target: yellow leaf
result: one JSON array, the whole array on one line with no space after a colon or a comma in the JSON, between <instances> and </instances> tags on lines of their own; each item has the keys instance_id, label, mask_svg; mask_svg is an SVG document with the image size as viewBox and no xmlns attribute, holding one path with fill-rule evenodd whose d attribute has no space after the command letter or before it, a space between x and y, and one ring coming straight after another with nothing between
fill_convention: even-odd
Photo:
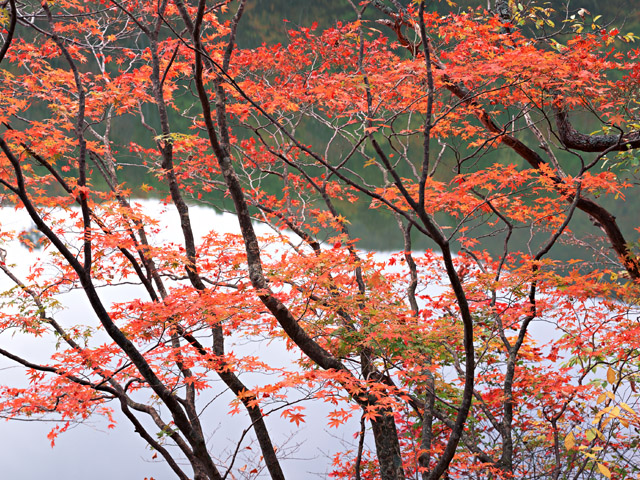
<instances>
[{"instance_id":1,"label":"yellow leaf","mask_svg":"<svg viewBox=\"0 0 640 480\"><path fill-rule=\"evenodd\" d=\"M630 413L635 415L635 412L629 405L624 402L620 402L620 407L622 407L622 408Z\"/></svg>"},{"instance_id":2,"label":"yellow leaf","mask_svg":"<svg viewBox=\"0 0 640 480\"><path fill-rule=\"evenodd\" d=\"M611 473L607 467L599 463L597 465L599 470L601 474L607 478L611 478Z\"/></svg>"},{"instance_id":3,"label":"yellow leaf","mask_svg":"<svg viewBox=\"0 0 640 480\"><path fill-rule=\"evenodd\" d=\"M605 401L607 397L606 393L603 393L599 395L596 402L599 404Z\"/></svg>"},{"instance_id":4,"label":"yellow leaf","mask_svg":"<svg viewBox=\"0 0 640 480\"><path fill-rule=\"evenodd\" d=\"M565 437L564 444L566 449L569 450L574 448L575 446L575 437L572 431Z\"/></svg>"},{"instance_id":5,"label":"yellow leaf","mask_svg":"<svg viewBox=\"0 0 640 480\"><path fill-rule=\"evenodd\" d=\"M612 384L616 383L617 377L617 376L614 370L610 367L609 367L607 371L607 381L611 384Z\"/></svg>"}]
</instances>

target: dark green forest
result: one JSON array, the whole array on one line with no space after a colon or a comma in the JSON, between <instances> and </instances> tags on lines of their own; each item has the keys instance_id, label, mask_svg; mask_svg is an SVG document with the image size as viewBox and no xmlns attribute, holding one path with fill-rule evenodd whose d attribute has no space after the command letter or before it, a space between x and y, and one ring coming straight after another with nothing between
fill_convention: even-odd
<instances>
[{"instance_id":1,"label":"dark green forest","mask_svg":"<svg viewBox=\"0 0 640 480\"><path fill-rule=\"evenodd\" d=\"M262 44L287 43L287 30L318 23L318 29L328 28L340 21L354 20L355 16L352 6L345 0L252 0L248 5L238 32L238 45L242 48L254 48ZM616 26L623 32L632 31L636 33L640 32L640 9L631 8L628 0L612 0L605 2L594 0L573 0L568 3L562 0L554 0L550 2L523 2L528 5L535 5L553 9L553 17L558 30L564 18L577 13L581 9L587 9L587 18L596 19L599 26ZM360 248L381 250L399 247L403 239L386 232L397 232L395 221L388 213L381 212L375 216L375 222L369 215L367 222L351 224L351 230L355 237L360 239ZM153 140L146 129L135 119L122 118L114 127L113 138L117 142L118 138L127 139L134 134L138 143L149 146L153 145ZM636 194L630 190L626 201L609 198L600 200L609 207L616 203L614 210L619 212L622 227L627 224L630 231L636 221L625 221L624 218L635 219L637 209ZM597 243L598 231L586 217L576 216L571 225L577 237L586 238ZM303 123L298 130L299 137L311 145L324 145L332 133L315 128L305 128ZM445 12L454 8L462 11L469 8L487 8L487 0L481 1L462 0L453 8L445 0L437 1L433 0L429 8ZM148 184L149 178L144 168L136 165L140 163L139 158L131 157L122 162L133 166L126 167L126 178L141 185L144 177ZM499 149L486 156L484 160L490 164L495 162L520 164L522 160L511 149ZM223 192L215 192L195 201L209 203L218 208L230 208ZM159 179L152 184L154 190L131 192L136 197L164 196L167 190ZM365 203L350 204L346 202L340 206L350 218L358 218L357 209L368 208ZM560 245L555 247L552 253L558 260L572 258L573 248ZM585 131L593 131L599 127L586 114L577 124ZM372 6L365 11L365 19L373 23L381 16ZM189 119L176 115L173 121L175 127L189 129ZM376 24L382 32L392 38L393 31ZM184 100L186 109L191 100L190 96L185 92ZM428 244L417 241L414 248L426 248ZM154 119L149 111L147 121L153 123ZM237 128L236 134L242 138L242 128ZM439 219L444 224L451 222L446 218ZM493 245L489 241L486 246L490 251ZM630 174L627 168L620 175ZM520 232L524 239L529 232ZM621 47L632 48L632 43ZM464 145L456 145L460 149L464 149ZM451 169L451 178L456 173ZM99 184L99 176L94 180Z\"/></svg>"},{"instance_id":2,"label":"dark green forest","mask_svg":"<svg viewBox=\"0 0 640 480\"><path fill-rule=\"evenodd\" d=\"M265 43L280 42L286 40L286 29L296 25L307 26L317 21L319 28L329 27L339 20L354 19L353 9L346 0L254 0L247 6L247 13L243 20L247 28L240 30L239 45L245 48L249 48ZM604 2L599 0L572 0L568 3L563 0L553 0L548 2L536 1L536 5L553 8L556 12L556 18L560 19L585 7L593 15L602 15L602 24L610 23L632 31L637 31L640 24L640 3L635 0L612 0ZM493 3L493 0L463 0L455 2L459 10L470 8L487 7L488 2ZM452 9L445 0L431 0L431 8L444 12ZM364 14L370 19L377 18L377 14L372 7ZM535 2L523 0L523 4L531 4ZM400 3L407 4L409 0L404 0Z\"/></svg>"}]
</instances>

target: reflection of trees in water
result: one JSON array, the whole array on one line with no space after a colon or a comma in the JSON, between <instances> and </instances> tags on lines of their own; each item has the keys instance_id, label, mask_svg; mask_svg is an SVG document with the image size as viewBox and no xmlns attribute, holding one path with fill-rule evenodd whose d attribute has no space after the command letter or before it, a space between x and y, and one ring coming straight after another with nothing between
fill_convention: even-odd
<instances>
[{"instance_id":1,"label":"reflection of trees in water","mask_svg":"<svg viewBox=\"0 0 640 480\"><path fill-rule=\"evenodd\" d=\"M345 0L325 0L321 1L297 0L255 0L247 5L246 12L242 21L246 28L239 30L238 45L243 48L252 48L265 43L270 44L286 41L286 30L299 25L304 26L317 22L320 28L325 28L342 19L353 20L353 10Z\"/></svg>"},{"instance_id":2,"label":"reflection of trees in water","mask_svg":"<svg viewBox=\"0 0 640 480\"><path fill-rule=\"evenodd\" d=\"M28 230L23 231L19 238L20 244L27 248L32 249L39 250L44 247L42 240L44 239L44 235L38 230L36 226L32 224Z\"/></svg>"},{"instance_id":3,"label":"reflection of trees in water","mask_svg":"<svg viewBox=\"0 0 640 480\"><path fill-rule=\"evenodd\" d=\"M317 22L320 29L330 27L340 20L352 20L353 10L344 0L325 0L321 2L311 2L307 0L256 0L248 3L238 38L239 46L245 48L287 41L286 29ZM369 212L368 202L337 202L338 206L352 221L350 229L362 248L374 250L387 250L402 248L402 238L398 233L396 221L387 211ZM145 183L154 188L150 190L137 189L132 195L142 198L161 198L169 193L160 177L148 176L148 168L142 165L142 159L123 150L119 154L124 176L131 186L140 186ZM595 0L579 0L570 3L572 11L584 8L602 15L604 21L625 19L628 28L639 22L640 13L630 12L626 0L612 0L604 4ZM114 122L112 137L116 144L126 145L132 139L144 147L151 147L154 143L153 137L137 118L125 116ZM618 220L625 233L631 233L636 217L633 191L626 194L628 202L610 197L600 199L605 207L619 212ZM188 132L192 122L189 116L179 114L187 110L193 99L189 86L185 84L183 94L175 96L177 111L170 111L172 127L177 131ZM297 135L305 143L312 145L326 145L333 133L319 124L302 121L297 127ZM497 163L523 165L523 160L509 148L498 148L468 167L467 172ZM439 170L436 176L439 180L448 181L455 175L456 157L463 157L469 152L461 139L455 146L457 151L445 150L441 161L450 167ZM570 226L576 238L592 237L597 238L599 229L591 223L586 215L576 215ZM214 190L199 197L194 195L192 201L211 206L217 210L230 205L223 191ZM575 257L575 246L558 244L554 248L552 256L561 260ZM348 165L354 172L375 183L378 172L363 165ZM488 237L482 245L493 254L498 254L502 246ZM587 117L574 121L581 131L592 131L595 127ZM564 165L572 165L574 158L570 152L558 151L558 160ZM485 1L463 0L456 3L462 8L469 6L487 6ZM268 180L262 186L270 193L277 196L281 190L279 185L270 185ZM146 121L153 126L157 121L152 114L149 106L143 106ZM332 150L338 157L348 145L335 141ZM554 0L548 4L560 14L565 1ZM429 242L417 237L413 248L420 249L427 248ZM366 13L366 19L375 20L380 14L371 7ZM532 232L515 230L514 235L525 241ZM472 227L481 237L486 228L481 222ZM443 216L439 218L441 225L454 225L454 220ZM104 181L100 175L95 175L94 182L99 189ZM415 149L418 159L421 146L416 139ZM236 128L239 139L243 137L243 128ZM448 8L444 2L444 6L434 3L433 8ZM366 150L372 157L375 153L369 145ZM383 32L393 37L392 31ZM328 238L335 232L327 232Z\"/></svg>"}]
</instances>

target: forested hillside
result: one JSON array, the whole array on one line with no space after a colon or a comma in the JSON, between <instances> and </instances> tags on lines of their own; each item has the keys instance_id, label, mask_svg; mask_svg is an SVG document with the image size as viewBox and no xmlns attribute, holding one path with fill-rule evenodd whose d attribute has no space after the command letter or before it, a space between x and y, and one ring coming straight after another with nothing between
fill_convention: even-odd
<instances>
[{"instance_id":1,"label":"forested hillside","mask_svg":"<svg viewBox=\"0 0 640 480\"><path fill-rule=\"evenodd\" d=\"M353 19L353 10L346 1L337 0L310 1L306 0L258 0L247 6L248 15L245 20L251 27L243 32L239 32L240 45L248 47L260 45L262 42L271 43L275 41L283 41L287 29L297 25L308 26L315 22L321 27L329 27L339 20L344 21ZM601 15L604 23L611 22L620 27L624 26L628 30L638 32L640 24L640 5L632 0L612 0L608 1L592 0L553 0L542 2L535 2L537 6L553 8L556 12L555 19L563 19L567 13L574 14L584 8L596 15ZM487 0L462 0L454 2L458 9L482 7L487 8L488 4ZM445 0L432 0L427 7L446 13L452 9ZM373 19L380 18L373 8L365 13L365 18ZM528 5L530 1L524 0L512 3ZM403 0L399 3L411 3L407 0ZM288 20L289 26L282 20ZM490 0L491 6L494 0Z\"/></svg>"}]
</instances>

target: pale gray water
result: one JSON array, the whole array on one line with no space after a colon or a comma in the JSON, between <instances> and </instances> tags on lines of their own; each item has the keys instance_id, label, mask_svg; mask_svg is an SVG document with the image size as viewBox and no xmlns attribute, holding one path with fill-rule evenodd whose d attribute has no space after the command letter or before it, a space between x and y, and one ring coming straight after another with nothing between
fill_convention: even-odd
<instances>
[{"instance_id":1,"label":"pale gray water","mask_svg":"<svg viewBox=\"0 0 640 480\"><path fill-rule=\"evenodd\" d=\"M55 424L49 422L29 421L0 421L0 434L4 440L0 458L3 479L33 480L46 478L52 480L111 480L115 478L123 480L141 480L152 477L157 480L174 478L174 474L162 460L152 460L153 453L133 430L129 422L116 412L117 428L107 431L107 423L102 417L77 425L57 438L55 448L51 447L46 435ZM331 454L343 448L342 440L353 443L353 434L359 427L356 421L339 431L326 429L326 415L332 408L315 404L306 411L306 423L297 427L275 413L265 421L271 426L275 444L289 452L283 462L283 468L290 478L304 478L314 474L326 479ZM232 396L228 394L205 412L203 418L211 435L212 451L216 452L216 445L223 444L230 448L248 423L244 415L228 416L228 403ZM54 339L35 339L19 335L11 336L5 332L0 334L0 346L28 359L45 360L55 347ZM57 313L56 318L63 323L70 321L96 325L92 312L82 292L76 291L61 295L60 299L66 309ZM205 208L193 207L191 212L197 236L202 236L211 225L219 232L237 231L236 220L232 215L218 215ZM294 357L278 341L269 343L229 344L226 351L249 352L268 356L270 363L289 365ZM1 246L8 252L6 264L17 263L13 273L24 279L29 265L35 262L39 252L31 252L16 242ZM28 229L30 223L23 212L16 212L11 208L0 208L0 230ZM18 386L25 384L23 370L8 359L0 358L0 383ZM143 289L127 285L99 290L107 303L145 296ZM161 234L162 240L181 241L177 215L171 210L161 215L166 225ZM8 278L0 271L0 292L12 286ZM161 212L159 201L145 201L145 207ZM247 374L242 377L250 386L260 381L257 376ZM257 444L250 450L245 450L249 459L259 455ZM259 230L263 233L271 231L260 225Z\"/></svg>"}]
</instances>

